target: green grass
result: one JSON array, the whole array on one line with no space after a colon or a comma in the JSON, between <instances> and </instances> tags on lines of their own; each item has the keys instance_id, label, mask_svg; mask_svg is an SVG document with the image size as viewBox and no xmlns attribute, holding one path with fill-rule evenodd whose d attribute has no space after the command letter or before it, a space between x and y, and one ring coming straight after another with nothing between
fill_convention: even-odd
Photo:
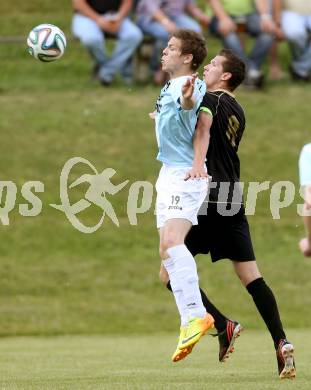
<instances>
[{"instance_id":1,"label":"green grass","mask_svg":"<svg viewBox=\"0 0 311 390\"><path fill-rule=\"evenodd\" d=\"M54 0L53 2L46 0L33 0L25 2L19 0L14 2L14 4L10 4L6 2L1 2L0 7L1 22L0 27L0 36L27 36L30 30L35 26L42 23L50 23L60 26L67 34L70 30L70 22L72 11L71 0L61 1L63 0Z\"/></svg>"},{"instance_id":2,"label":"green grass","mask_svg":"<svg viewBox=\"0 0 311 390\"><path fill-rule=\"evenodd\" d=\"M228 389L245 390L250 388L254 390L301 389L308 389L310 382L309 362L311 357L309 330L294 330L289 332L296 348L297 377L295 381L285 380L281 381L277 375L275 354L267 332L245 330L236 343L236 351L224 365L218 362L218 341L208 336L201 341L184 361L175 364L170 362L170 357L175 347L175 336L171 334L158 334L147 336L73 336L42 338L44 337L10 338L1 340L0 357L1 373L0 388L4 390L69 389L155 389L182 389L186 388L197 389Z\"/></svg>"}]
</instances>

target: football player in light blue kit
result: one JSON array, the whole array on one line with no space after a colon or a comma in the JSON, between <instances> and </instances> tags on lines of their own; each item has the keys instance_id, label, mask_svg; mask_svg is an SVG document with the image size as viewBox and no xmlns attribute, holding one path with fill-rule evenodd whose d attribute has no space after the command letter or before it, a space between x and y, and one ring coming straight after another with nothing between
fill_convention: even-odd
<instances>
[{"instance_id":1,"label":"football player in light blue kit","mask_svg":"<svg viewBox=\"0 0 311 390\"><path fill-rule=\"evenodd\" d=\"M304 214L303 218L307 236L300 240L299 247L304 256L311 257L311 143L304 146L301 152L299 161L299 165L300 185L304 187L304 197L305 201L304 206Z\"/></svg>"},{"instance_id":2,"label":"football player in light blue kit","mask_svg":"<svg viewBox=\"0 0 311 390\"><path fill-rule=\"evenodd\" d=\"M160 253L162 264L169 276L172 289L181 319L181 330L177 348L171 360L178 361L190 353L193 347L214 323L213 317L207 313L202 301L199 287L197 270L195 260L185 245L184 240L192 225L197 225L197 213L207 194L208 182L208 177L205 165L205 161L209 140L208 132L201 129L195 130L198 110L206 88L203 82L197 79L197 75L193 74L202 63L207 53L204 38L199 34L190 30L177 30L171 37L167 46L163 51L162 61L162 69L169 74L170 79L162 89L156 104L156 109L154 113L159 151L157 159L163 163L156 185L157 195L156 209L157 221L160 237Z\"/></svg>"}]
</instances>

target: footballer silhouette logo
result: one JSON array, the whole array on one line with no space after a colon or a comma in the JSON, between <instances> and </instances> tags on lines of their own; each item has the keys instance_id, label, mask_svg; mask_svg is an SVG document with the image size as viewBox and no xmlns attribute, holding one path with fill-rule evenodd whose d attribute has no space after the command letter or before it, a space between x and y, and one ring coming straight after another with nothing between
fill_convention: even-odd
<instances>
[{"instance_id":1,"label":"footballer silhouette logo","mask_svg":"<svg viewBox=\"0 0 311 390\"><path fill-rule=\"evenodd\" d=\"M96 169L88 160L81 157L73 157L66 162L61 172L60 179L60 197L61 203L60 205L50 204L50 206L63 212L72 225L78 230L84 233L92 233L99 229L103 223L105 216L109 217L112 222L117 226L119 226L119 221L112 205L105 194L114 195L124 188L128 184L129 180L127 180L115 186L111 181L116 172L113 168L106 168L100 174ZM92 206L95 205L102 209L102 214L97 224L93 226L87 226L78 218L78 214ZM86 182L89 185L87 190L86 190L84 198L72 204L70 202L68 191L68 189L72 189ZM72 170L77 164L83 164L88 166L92 170L93 174L84 174L69 185L69 176Z\"/></svg>"}]
</instances>

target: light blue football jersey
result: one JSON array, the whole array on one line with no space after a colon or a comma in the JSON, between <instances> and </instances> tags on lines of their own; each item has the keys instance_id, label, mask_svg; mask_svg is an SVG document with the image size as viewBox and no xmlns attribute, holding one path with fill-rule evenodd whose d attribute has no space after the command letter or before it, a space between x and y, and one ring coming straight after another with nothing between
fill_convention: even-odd
<instances>
[{"instance_id":1,"label":"light blue football jersey","mask_svg":"<svg viewBox=\"0 0 311 390\"><path fill-rule=\"evenodd\" d=\"M191 167L194 159L193 136L195 129L199 107L206 90L205 84L202 80L196 79L193 97L195 100L195 106L190 110L183 110L181 104L182 86L190 76L181 76L166 83L162 89L156 103L156 115L155 119L156 129L156 134L159 150L157 157L158 160L170 166L187 167Z\"/></svg>"},{"instance_id":2,"label":"light blue football jersey","mask_svg":"<svg viewBox=\"0 0 311 390\"><path fill-rule=\"evenodd\" d=\"M302 186L311 185L311 143L309 143L304 146L301 152L299 160L299 167L300 183Z\"/></svg>"}]
</instances>

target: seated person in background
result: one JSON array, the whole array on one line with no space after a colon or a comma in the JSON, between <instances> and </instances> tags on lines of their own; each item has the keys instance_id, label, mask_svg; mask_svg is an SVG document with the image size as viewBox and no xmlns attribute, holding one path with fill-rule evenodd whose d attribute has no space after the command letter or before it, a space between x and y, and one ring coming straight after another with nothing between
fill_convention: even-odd
<instances>
[{"instance_id":1,"label":"seated person in background","mask_svg":"<svg viewBox=\"0 0 311 390\"><path fill-rule=\"evenodd\" d=\"M169 34L178 28L189 29L201 33L201 28L198 22L205 26L208 26L210 18L201 10L199 9L194 0L139 0L137 6L136 11L137 23L143 32L155 38L155 46L153 55L151 59L150 67L153 74L155 84L160 85L165 81L166 74L161 70L160 63L160 58L169 38ZM197 23L193 18L198 19Z\"/></svg>"},{"instance_id":2,"label":"seated person in background","mask_svg":"<svg viewBox=\"0 0 311 390\"><path fill-rule=\"evenodd\" d=\"M270 0L208 0L208 3L211 7L215 16L211 22L211 32L221 36L225 47L229 48L237 55L244 60L248 68L245 84L254 87L261 87L263 80L263 76L261 67L267 56L269 50L273 42L276 26L272 18L270 8ZM251 35L256 37L255 43L249 55L247 55L240 39L237 33L241 28ZM254 9L254 1L256 5Z\"/></svg>"},{"instance_id":3,"label":"seated person in background","mask_svg":"<svg viewBox=\"0 0 311 390\"><path fill-rule=\"evenodd\" d=\"M75 12L72 23L72 29L73 33L82 43L87 48L95 63L93 72L103 85L107 85L111 84L116 73L120 71L125 82L130 82L132 78L132 73L131 58L135 50L143 38L140 30L127 16L132 9L132 0L73 0L73 7ZM116 44L111 57L107 56L105 48L105 38L108 33L116 38Z\"/></svg>"},{"instance_id":4,"label":"seated person in background","mask_svg":"<svg viewBox=\"0 0 311 390\"><path fill-rule=\"evenodd\" d=\"M284 39L284 35L281 26L281 4L282 0L270 0L271 13L276 26L275 34L275 38L273 44L270 49L269 56L269 80L280 80L285 77L285 73L283 72L279 57L279 43Z\"/></svg>"},{"instance_id":5,"label":"seated person in background","mask_svg":"<svg viewBox=\"0 0 311 390\"><path fill-rule=\"evenodd\" d=\"M304 146L301 152L299 162L300 185L304 187L304 196L305 200L304 207L304 223L306 230L306 237L300 240L299 247L304 256L311 257L311 143ZM309 216L306 214L309 213Z\"/></svg>"},{"instance_id":6,"label":"seated person in background","mask_svg":"<svg viewBox=\"0 0 311 390\"><path fill-rule=\"evenodd\" d=\"M311 74L311 43L310 39L311 29L311 0L283 0L283 8L281 16L281 25L285 38L290 44L292 56L292 62L290 67L290 71L293 78L309 82Z\"/></svg>"}]
</instances>

